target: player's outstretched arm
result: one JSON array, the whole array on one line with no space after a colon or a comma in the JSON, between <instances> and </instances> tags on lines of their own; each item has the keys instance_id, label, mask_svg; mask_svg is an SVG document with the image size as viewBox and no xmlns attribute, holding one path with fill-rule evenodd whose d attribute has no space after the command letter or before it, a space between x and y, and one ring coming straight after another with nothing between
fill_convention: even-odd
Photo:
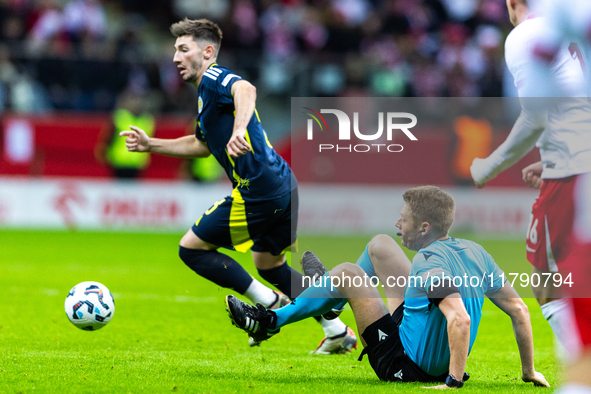
<instances>
[{"instance_id":1,"label":"player's outstretched arm","mask_svg":"<svg viewBox=\"0 0 591 394\"><path fill-rule=\"evenodd\" d=\"M198 139L193 135L185 136L175 139L165 139L151 138L141 129L134 126L130 126L130 130L120 132L119 137L126 137L126 145L128 150L132 152L146 152L153 153L180 158L187 158L206 157L211 154L206 144Z\"/></svg>"},{"instance_id":2,"label":"player's outstretched arm","mask_svg":"<svg viewBox=\"0 0 591 394\"><path fill-rule=\"evenodd\" d=\"M236 82L232 85L231 92L233 97L235 109L235 118L232 136L227 145L227 150L229 155L234 158L241 156L251 151L251 147L246 138L246 128L254 113L256 100L256 88L247 81L241 80Z\"/></svg>"},{"instance_id":3,"label":"player's outstretched arm","mask_svg":"<svg viewBox=\"0 0 591 394\"><path fill-rule=\"evenodd\" d=\"M534 163L529 165L522 170L522 178L525 183L530 187L536 189L540 189L542 182L541 174L543 170L543 166L541 161Z\"/></svg>"},{"instance_id":4,"label":"player's outstretched arm","mask_svg":"<svg viewBox=\"0 0 591 394\"><path fill-rule=\"evenodd\" d=\"M529 312L527 307L523 302L515 290L505 281L505 286L500 288L497 292L490 296L491 301L511 318L512 324L520 355L522 367L522 380L525 382L532 382L535 386L550 387L544 376L535 370L533 355L533 338Z\"/></svg>"},{"instance_id":5,"label":"player's outstretched arm","mask_svg":"<svg viewBox=\"0 0 591 394\"><path fill-rule=\"evenodd\" d=\"M470 168L471 174L475 184L479 188L483 188L487 182L493 179L499 174L517 162L534 147L536 142L546 127L546 114L544 106L536 106L526 99L522 101L522 110L509 135L505 141L488 157L484 159L480 158L475 158Z\"/></svg>"}]
</instances>

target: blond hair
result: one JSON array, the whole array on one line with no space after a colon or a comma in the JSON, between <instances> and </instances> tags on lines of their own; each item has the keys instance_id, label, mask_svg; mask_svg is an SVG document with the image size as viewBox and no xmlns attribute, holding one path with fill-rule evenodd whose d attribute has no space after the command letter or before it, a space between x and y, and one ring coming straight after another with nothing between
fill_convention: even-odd
<instances>
[{"instance_id":1,"label":"blond hair","mask_svg":"<svg viewBox=\"0 0 591 394\"><path fill-rule=\"evenodd\" d=\"M428 222L436 233L440 233L440 235L447 235L453 223L455 212L455 202L452 196L438 187L434 186L420 186L408 190L404 193L403 198L410 212L410 214L415 224L420 224L424 222Z\"/></svg>"},{"instance_id":2,"label":"blond hair","mask_svg":"<svg viewBox=\"0 0 591 394\"><path fill-rule=\"evenodd\" d=\"M209 20L205 19L191 20L186 18L183 20L175 23L171 25L170 30L175 37L179 37L188 35L192 36L195 41L202 40L214 45L216 56L219 51L223 35L221 30L217 24Z\"/></svg>"}]
</instances>

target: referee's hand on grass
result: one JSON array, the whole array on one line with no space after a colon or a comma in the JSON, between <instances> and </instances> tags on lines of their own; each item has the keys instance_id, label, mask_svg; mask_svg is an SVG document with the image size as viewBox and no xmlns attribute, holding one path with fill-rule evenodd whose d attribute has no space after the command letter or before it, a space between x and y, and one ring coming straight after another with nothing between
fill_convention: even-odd
<instances>
[{"instance_id":1,"label":"referee's hand on grass","mask_svg":"<svg viewBox=\"0 0 591 394\"><path fill-rule=\"evenodd\" d=\"M534 370L532 374L527 374L527 376L524 372L522 375L522 380L525 382L530 382L534 383L535 386L542 387L550 387L549 383L546 380L544 376L540 373Z\"/></svg>"}]
</instances>

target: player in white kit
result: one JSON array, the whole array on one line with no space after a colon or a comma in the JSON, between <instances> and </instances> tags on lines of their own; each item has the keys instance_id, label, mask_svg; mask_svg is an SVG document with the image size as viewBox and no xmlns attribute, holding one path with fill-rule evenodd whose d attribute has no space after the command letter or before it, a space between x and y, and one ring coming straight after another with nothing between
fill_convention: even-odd
<instances>
[{"instance_id":1,"label":"player in white kit","mask_svg":"<svg viewBox=\"0 0 591 394\"><path fill-rule=\"evenodd\" d=\"M506 63L513 76L520 98L522 108L521 113L505 142L485 159L475 159L471 167L472 176L477 186L482 187L501 172L514 164L535 146L540 149L541 161L523 169L524 181L532 187L540 187L540 194L533 206L526 239L527 258L533 266L533 274L561 272L564 278L568 278L566 262L573 248L571 233L574 216L573 192L578 175L591 171L591 134L588 127L591 122L591 106L586 99L585 64L580 45L575 42L562 43L556 47L546 70L557 84L551 85L539 66L539 58L544 57L545 53L537 53L536 41L546 33L548 23L543 17L530 11L526 0L506 0L512 24L516 26L507 38L505 46ZM563 295L561 289L549 284L532 288L544 315L561 343L569 349L573 347L572 322L572 311L568 300L560 299ZM560 86L560 90L549 91L549 86ZM553 99L544 99L538 97L564 97Z\"/></svg>"},{"instance_id":2,"label":"player in white kit","mask_svg":"<svg viewBox=\"0 0 591 394\"><path fill-rule=\"evenodd\" d=\"M576 361L572 363L566 371L565 384L559 391L562 394L591 393L591 376L589 372L591 368L591 300L590 296L591 272L591 172L578 177L575 189L575 217L573 231L573 237L575 244L569 263L572 267L574 282L572 290L572 304L581 347ZM582 54L591 52L591 0L571 0L567 3L563 1L553 0L546 0L542 5L540 10L548 20L548 27L543 35L535 44L536 49L534 53L542 75L549 75L555 55L562 42L577 42L581 44L582 53L579 59L586 72L586 81L587 93L591 92L591 78L589 78L588 60ZM560 88L560 82L551 78L551 86ZM591 124L589 128L587 133L591 135Z\"/></svg>"}]
</instances>

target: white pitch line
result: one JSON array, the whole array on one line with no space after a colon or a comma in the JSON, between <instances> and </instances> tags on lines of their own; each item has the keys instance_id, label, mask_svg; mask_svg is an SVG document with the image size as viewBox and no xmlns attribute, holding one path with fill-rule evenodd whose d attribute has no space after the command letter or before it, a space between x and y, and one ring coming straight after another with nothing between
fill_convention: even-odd
<instances>
[{"instance_id":1,"label":"white pitch line","mask_svg":"<svg viewBox=\"0 0 591 394\"><path fill-rule=\"evenodd\" d=\"M222 302L216 297L199 297L182 295L172 296L165 296L149 293L124 293L114 292L112 294L116 301L120 299L129 299L152 300L170 302L187 303L208 304ZM39 289L39 292L47 296L52 296L67 295L67 291L62 291L55 289ZM20 287L11 287L10 290L14 293L18 293L28 291L28 289Z\"/></svg>"}]
</instances>

